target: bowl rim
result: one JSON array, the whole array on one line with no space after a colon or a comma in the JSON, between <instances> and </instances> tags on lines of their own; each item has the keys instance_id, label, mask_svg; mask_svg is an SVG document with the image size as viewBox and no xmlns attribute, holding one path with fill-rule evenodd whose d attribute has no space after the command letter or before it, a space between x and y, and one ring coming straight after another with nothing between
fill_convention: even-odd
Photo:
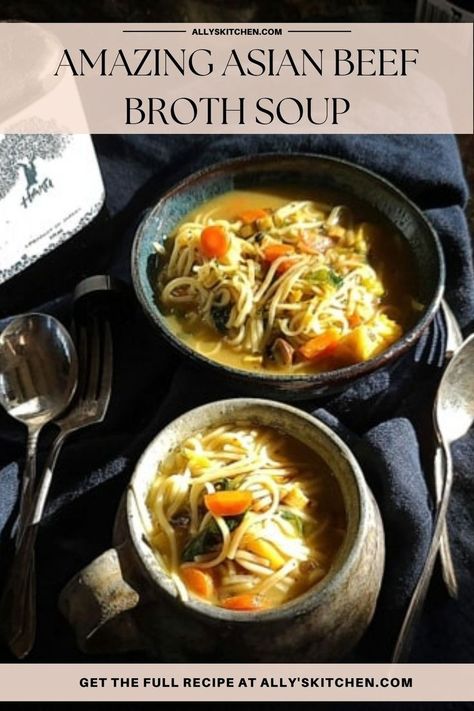
<instances>
[{"instance_id":1,"label":"bowl rim","mask_svg":"<svg viewBox=\"0 0 474 711\"><path fill-rule=\"evenodd\" d=\"M130 535L134 547L147 574L162 593L172 600L175 605L183 606L190 611L213 621L238 623L279 621L291 619L313 609L326 600L330 600L339 587L339 582L343 581L353 562L358 558L365 544L364 536L371 519L371 507L375 507L381 522L380 513L376 502L368 486L359 463L351 450L334 430L319 419L289 404L260 398L241 397L213 401L189 410L175 418L156 434L143 451L135 466L126 494L126 513ZM163 577L168 574L162 569L145 537L141 520L140 507L137 503L134 483L144 469L146 459L159 439L166 438L180 420L198 418L201 413L208 409L230 406L238 411L243 410L250 405L278 412L287 412L294 418L303 420L321 433L333 447L337 457L344 460L350 473L356 494L357 523L352 542L343 542L336 556L340 558L336 569L331 571L320 581L300 595L278 607L267 610L243 612L230 610L193 599L182 601L177 593L173 595L163 583ZM381 535L383 549L385 541L383 524L381 524ZM138 519L138 525L132 525L132 519ZM345 545L349 547L341 557ZM170 587L175 584L171 580Z\"/></svg>"},{"instance_id":2,"label":"bowl rim","mask_svg":"<svg viewBox=\"0 0 474 711\"><path fill-rule=\"evenodd\" d=\"M443 297L445 282L445 263L443 250L436 231L420 208L402 191L390 181L372 170L347 160L319 153L296 152L292 153L267 152L252 154L226 159L194 171L164 192L158 200L142 219L136 231L131 252L131 269L133 285L140 304L148 317L158 328L161 334L169 343L192 361L232 378L269 385L276 384L320 386L343 384L361 376L372 372L405 353L421 335L435 316ZM287 373L268 373L237 368L217 361L197 351L182 340L170 329L164 316L156 305L151 307L140 277L139 255L145 236L145 228L149 220L158 213L164 203L172 199L184 189L188 189L204 178L224 173L233 168L242 169L255 164L268 162L270 160L312 160L333 163L363 174L381 184L400 201L408 206L424 224L431 237L439 268L439 276L434 295L421 317L413 326L387 349L374 358L348 366L318 373L291 374Z\"/></svg>"}]
</instances>

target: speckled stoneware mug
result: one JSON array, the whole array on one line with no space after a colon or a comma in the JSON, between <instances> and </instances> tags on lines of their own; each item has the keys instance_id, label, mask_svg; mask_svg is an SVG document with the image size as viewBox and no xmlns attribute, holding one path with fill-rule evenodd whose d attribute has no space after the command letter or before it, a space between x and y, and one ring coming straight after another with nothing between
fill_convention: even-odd
<instances>
[{"instance_id":1,"label":"speckled stoneware mug","mask_svg":"<svg viewBox=\"0 0 474 711\"><path fill-rule=\"evenodd\" d=\"M329 661L343 658L362 636L372 618L382 578L384 558L384 536L379 511L356 460L345 444L326 425L309 415L285 404L257 399L234 399L211 403L190 411L170 424L155 437L138 462L117 517L114 534L114 548L107 551L74 577L60 594L60 609L75 630L79 646L85 651L117 652L142 649L167 661L201 660L280 661ZM274 427L304 443L325 461L338 482L342 493L348 524L345 539L327 576L304 594L277 608L255 612L237 612L195 600L181 601L173 582L159 564L145 537L143 519L146 496L156 474L158 463L190 436L225 423L249 424Z\"/></svg>"}]
</instances>

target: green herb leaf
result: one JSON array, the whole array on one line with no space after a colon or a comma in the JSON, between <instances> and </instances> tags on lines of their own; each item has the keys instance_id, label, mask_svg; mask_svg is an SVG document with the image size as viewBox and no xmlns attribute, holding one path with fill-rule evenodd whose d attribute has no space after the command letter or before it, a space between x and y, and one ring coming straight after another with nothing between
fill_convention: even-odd
<instances>
[{"instance_id":1,"label":"green herb leaf","mask_svg":"<svg viewBox=\"0 0 474 711\"><path fill-rule=\"evenodd\" d=\"M329 280L336 288L340 287L344 280L342 276L331 270L329 270Z\"/></svg>"},{"instance_id":2,"label":"green herb leaf","mask_svg":"<svg viewBox=\"0 0 474 711\"><path fill-rule=\"evenodd\" d=\"M243 518L243 514L239 516L231 517L227 517L225 520L230 531L231 532L235 530L240 524Z\"/></svg>"},{"instance_id":3,"label":"green herb leaf","mask_svg":"<svg viewBox=\"0 0 474 711\"><path fill-rule=\"evenodd\" d=\"M297 515L290 511L284 510L280 510L280 516L291 523L294 527L299 536L303 536L303 521L301 517Z\"/></svg>"},{"instance_id":4,"label":"green herb leaf","mask_svg":"<svg viewBox=\"0 0 474 711\"><path fill-rule=\"evenodd\" d=\"M183 562L192 562L196 556L208 553L222 542L222 535L218 525L213 518L204 530L199 533L188 542L184 548L181 557ZM226 517L225 521L228 527L231 532L236 529L242 520L243 515L232 517Z\"/></svg>"},{"instance_id":5,"label":"green herb leaf","mask_svg":"<svg viewBox=\"0 0 474 711\"><path fill-rule=\"evenodd\" d=\"M219 538L208 529L210 528L206 528L189 541L183 550L181 558L183 562L190 562L194 560L196 556L201 555L208 552L219 542Z\"/></svg>"},{"instance_id":6,"label":"green herb leaf","mask_svg":"<svg viewBox=\"0 0 474 711\"><path fill-rule=\"evenodd\" d=\"M210 312L216 328L219 332L223 333L227 333L227 322L229 318L233 305L229 304L225 306L211 306Z\"/></svg>"},{"instance_id":7,"label":"green herb leaf","mask_svg":"<svg viewBox=\"0 0 474 711\"><path fill-rule=\"evenodd\" d=\"M232 485L230 480L227 478L222 478L224 479L216 481L214 484L216 491L227 491L232 489Z\"/></svg>"},{"instance_id":8,"label":"green herb leaf","mask_svg":"<svg viewBox=\"0 0 474 711\"><path fill-rule=\"evenodd\" d=\"M306 279L311 282L322 283L328 283L337 288L343 283L344 277L338 274L331 269L322 268L310 273L306 275Z\"/></svg>"}]
</instances>

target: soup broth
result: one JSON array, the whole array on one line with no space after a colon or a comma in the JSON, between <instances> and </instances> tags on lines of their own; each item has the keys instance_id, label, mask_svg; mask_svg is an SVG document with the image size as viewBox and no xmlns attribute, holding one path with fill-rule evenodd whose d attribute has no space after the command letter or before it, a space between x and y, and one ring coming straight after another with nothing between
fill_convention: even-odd
<instances>
[{"instance_id":1,"label":"soup broth","mask_svg":"<svg viewBox=\"0 0 474 711\"><path fill-rule=\"evenodd\" d=\"M173 579L182 599L197 598L207 603L238 611L261 610L276 607L294 598L325 578L332 565L346 534L346 519L342 495L337 481L324 462L302 443L272 428L228 425L189 438L160 464L147 498L152 524L149 540L161 564Z\"/></svg>"},{"instance_id":2,"label":"soup broth","mask_svg":"<svg viewBox=\"0 0 474 711\"><path fill-rule=\"evenodd\" d=\"M408 246L403 238L377 214L346 201L342 206L330 193L301 197L301 191L242 191L221 194L186 216L162 246L158 245L159 277L156 285L159 302L171 330L192 349L218 362L240 369L289 374L320 372L371 359L385 350L409 328L420 305L415 299L416 285Z\"/></svg>"}]
</instances>

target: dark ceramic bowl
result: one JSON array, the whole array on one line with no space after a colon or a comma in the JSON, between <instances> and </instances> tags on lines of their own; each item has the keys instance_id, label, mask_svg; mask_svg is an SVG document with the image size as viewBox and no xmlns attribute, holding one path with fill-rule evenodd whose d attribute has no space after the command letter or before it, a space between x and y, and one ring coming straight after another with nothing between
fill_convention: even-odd
<instances>
[{"instance_id":1,"label":"dark ceramic bowl","mask_svg":"<svg viewBox=\"0 0 474 711\"><path fill-rule=\"evenodd\" d=\"M442 250L436 233L419 209L400 191L385 179L370 171L343 160L320 155L300 154L260 154L225 161L194 173L162 196L140 225L135 238L132 254L132 277L137 296L146 313L164 337L193 363L206 369L238 390L256 395L270 396L278 394L280 398L288 400L327 394L372 371L390 364L408 350L427 327L436 313L443 293L445 271ZM333 192L368 208L393 225L409 244L418 284L417 298L424 306L416 322L397 342L376 358L354 365L323 373L293 375L245 371L219 363L195 351L171 331L161 310L152 285L156 275L156 252L152 243L162 242L186 214L209 199L233 189L280 188L285 185L289 187Z\"/></svg>"}]
</instances>

